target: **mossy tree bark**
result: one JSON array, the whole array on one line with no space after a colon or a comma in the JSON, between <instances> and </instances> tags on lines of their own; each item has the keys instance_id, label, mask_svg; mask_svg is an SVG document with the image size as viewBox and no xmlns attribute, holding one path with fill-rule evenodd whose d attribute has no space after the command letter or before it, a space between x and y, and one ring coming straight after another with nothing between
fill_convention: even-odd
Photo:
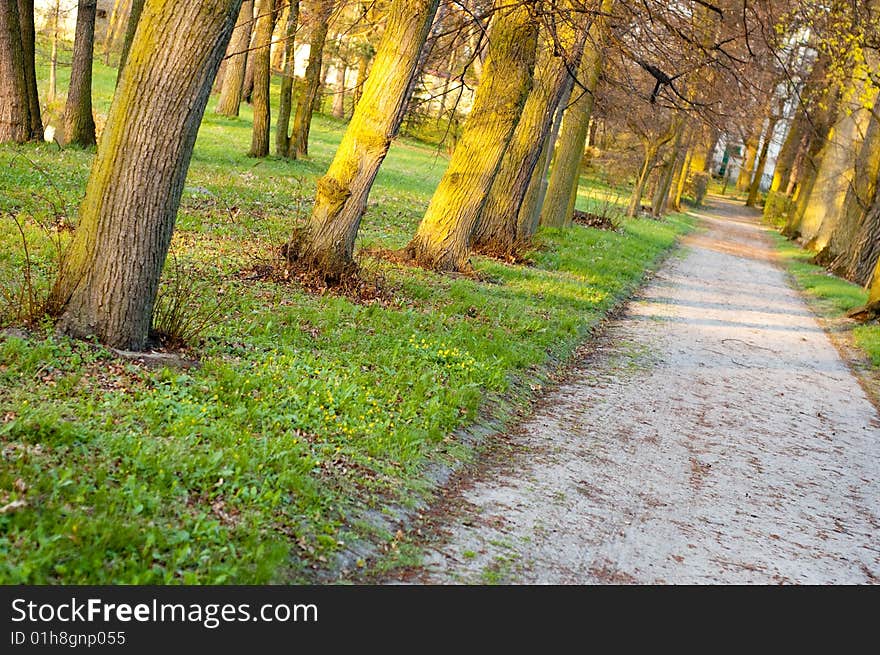
<instances>
[{"instance_id":1,"label":"mossy tree bark","mask_svg":"<svg viewBox=\"0 0 880 655\"><path fill-rule=\"evenodd\" d=\"M292 105L293 83L294 72L293 66L294 41L299 19L300 0L291 0L288 10L284 33L283 58L283 73L280 86L279 112L276 127L276 155L285 157L289 156L290 146L289 128Z\"/></svg>"},{"instance_id":2,"label":"mossy tree bark","mask_svg":"<svg viewBox=\"0 0 880 655\"><path fill-rule=\"evenodd\" d=\"M860 143L870 119L870 111L861 106L858 101L846 101L841 103L838 113L838 118L819 157L819 165L814 182L807 199L800 225L800 237L807 248L819 253L827 246L841 216L847 191L853 180L854 169ZM856 95L866 92L862 89Z\"/></svg>"},{"instance_id":3,"label":"mossy tree bark","mask_svg":"<svg viewBox=\"0 0 880 655\"><path fill-rule=\"evenodd\" d=\"M144 8L145 0L133 0L126 26L126 30L117 73L117 86L125 66L134 36L137 27Z\"/></svg>"},{"instance_id":4,"label":"mossy tree bark","mask_svg":"<svg viewBox=\"0 0 880 655\"><path fill-rule=\"evenodd\" d=\"M272 36L274 31L277 7L276 0L260 0L257 11L258 15L255 31L254 48L251 53L254 63L254 76L252 141L249 157L266 157L269 153L271 115L270 104L270 52Z\"/></svg>"},{"instance_id":5,"label":"mossy tree bark","mask_svg":"<svg viewBox=\"0 0 880 655\"><path fill-rule=\"evenodd\" d=\"M582 53L585 33L582 29L580 37L573 33L567 34L557 30L556 38L563 44L562 52L555 52L552 41L546 40L540 44L533 88L525 103L522 114L493 183L473 236L473 247L475 251L501 256L510 256L521 244L517 243L518 222L517 216L540 158L543 146L551 129L556 110L571 80L570 70L577 70Z\"/></svg>"},{"instance_id":6,"label":"mossy tree bark","mask_svg":"<svg viewBox=\"0 0 880 655\"><path fill-rule=\"evenodd\" d=\"M447 271L457 271L469 268L470 242L480 214L486 202L493 180L522 113L524 103L531 87L537 47L537 22L526 4L510 7L499 0L489 38L489 53L472 107L453 155L414 237L405 251L417 263L428 268Z\"/></svg>"},{"instance_id":7,"label":"mossy tree bark","mask_svg":"<svg viewBox=\"0 0 880 655\"><path fill-rule=\"evenodd\" d=\"M575 99L566 109L556 147L546 194L541 211L540 224L551 227L563 227L571 224L581 164L585 148L594 102L594 94L603 64L605 35L607 30L607 17L613 9L614 0L603 0L599 14L595 17L591 26L578 72L579 85L574 88Z\"/></svg>"},{"instance_id":8,"label":"mossy tree bark","mask_svg":"<svg viewBox=\"0 0 880 655\"><path fill-rule=\"evenodd\" d=\"M230 36L241 0L204 0L200 2L174 2L147 0L104 130L79 213L79 222L50 295L50 309L58 318L58 329L80 338L97 337L102 343L119 348L137 350L146 346L159 279L167 253L191 155L212 82Z\"/></svg>"},{"instance_id":9,"label":"mossy tree bark","mask_svg":"<svg viewBox=\"0 0 880 655\"><path fill-rule=\"evenodd\" d=\"M10 142L23 143L30 139L31 128L27 84L24 72L24 53L22 42L18 4L14 1L0 3L0 142Z\"/></svg>"},{"instance_id":10,"label":"mossy tree bark","mask_svg":"<svg viewBox=\"0 0 880 655\"><path fill-rule=\"evenodd\" d=\"M34 0L17 0L18 2L25 82L28 103L29 123L29 140L39 141L43 140L43 129L36 77L35 62L35 36L34 13Z\"/></svg>"},{"instance_id":11,"label":"mossy tree bark","mask_svg":"<svg viewBox=\"0 0 880 655\"><path fill-rule=\"evenodd\" d=\"M355 240L371 187L390 145L399 128L407 105L411 79L415 74L420 54L438 5L438 0L393 0L384 36L378 48L372 72L364 85L362 96L328 171L318 182L314 208L307 226L288 245L288 257L320 273L329 281L338 280L354 269L353 254Z\"/></svg>"},{"instance_id":12,"label":"mossy tree bark","mask_svg":"<svg viewBox=\"0 0 880 655\"><path fill-rule=\"evenodd\" d=\"M311 29L309 42L310 46L309 57L304 80L297 95L297 103L293 123L289 156L296 158L307 157L310 127L316 100L320 91L324 47L329 29L329 20L333 10L333 0L314 0L309 19Z\"/></svg>"},{"instance_id":13,"label":"mossy tree bark","mask_svg":"<svg viewBox=\"0 0 880 655\"><path fill-rule=\"evenodd\" d=\"M220 96L215 111L218 115L231 116L238 116L242 99L242 91L249 48L253 26L254 8L254 0L244 0L241 4L241 9L233 33L230 45L230 54L227 60Z\"/></svg>"},{"instance_id":14,"label":"mossy tree bark","mask_svg":"<svg viewBox=\"0 0 880 655\"><path fill-rule=\"evenodd\" d=\"M65 141L69 144L75 144L85 147L96 145L96 131L92 108L92 73L94 49L94 38L97 4L97 0L79 0L78 5L70 85L65 110Z\"/></svg>"},{"instance_id":15,"label":"mossy tree bark","mask_svg":"<svg viewBox=\"0 0 880 655\"><path fill-rule=\"evenodd\" d=\"M814 64L799 96L800 103L793 117L787 134L777 158L770 190L777 191L787 194L791 192L791 179L799 153L806 147L809 141L811 114L820 95L828 73L829 57L823 52Z\"/></svg>"},{"instance_id":16,"label":"mossy tree bark","mask_svg":"<svg viewBox=\"0 0 880 655\"><path fill-rule=\"evenodd\" d=\"M877 192L880 169L880 95L875 100L870 121L855 164L852 182L847 189L840 220L832 235L826 250L821 255L820 259L831 262L831 269L838 274L849 279L855 279L864 239L873 237L871 228L863 229L863 224L868 220L869 212Z\"/></svg>"}]
</instances>

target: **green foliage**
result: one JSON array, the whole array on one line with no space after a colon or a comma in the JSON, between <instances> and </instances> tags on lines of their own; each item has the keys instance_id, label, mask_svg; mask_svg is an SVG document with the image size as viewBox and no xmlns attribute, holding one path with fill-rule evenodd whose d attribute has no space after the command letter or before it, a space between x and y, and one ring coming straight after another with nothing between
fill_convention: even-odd
<instances>
[{"instance_id":1,"label":"green foliage","mask_svg":"<svg viewBox=\"0 0 880 655\"><path fill-rule=\"evenodd\" d=\"M294 283L273 282L258 274L258 263L272 257L295 223L306 215L317 175L326 168L342 133L337 122L319 115L312 126L311 160L247 159L251 118L245 105L240 120L205 115L183 198L172 249L200 279L187 290L186 305L220 308L190 341L201 366L186 370L154 369L120 360L99 346L57 337L48 325L26 336L0 333L0 507L12 507L0 515L0 583L253 583L310 581L346 543L387 538L370 517L393 505L411 506L426 494L425 467L466 457L471 453L454 435L492 407L523 403L531 385L563 361L615 303L635 288L645 271L691 224L683 218L625 222L617 233L580 228L542 232L534 266L512 266L478 258L474 265L486 281L444 276L367 259L361 261L394 295L392 302L359 304L338 296L307 294ZM70 218L82 195L93 153L45 145L0 146L0 210L18 215L32 235L34 270L40 284L50 281L54 246L38 225L60 213ZM379 176L364 220L360 245L400 248L414 231L446 163L436 151L406 140L394 145ZM0 224L0 279L13 274L22 263L17 229L6 220ZM105 112L115 71L96 62L96 107ZM52 172L52 194L35 166ZM170 258L165 285L178 275Z\"/></svg>"}]
</instances>

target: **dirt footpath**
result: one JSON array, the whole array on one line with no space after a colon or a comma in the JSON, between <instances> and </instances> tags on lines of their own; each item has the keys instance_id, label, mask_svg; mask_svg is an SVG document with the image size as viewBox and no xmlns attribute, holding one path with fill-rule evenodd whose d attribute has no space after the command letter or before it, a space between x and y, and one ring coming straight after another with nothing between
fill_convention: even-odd
<instances>
[{"instance_id":1,"label":"dirt footpath","mask_svg":"<svg viewBox=\"0 0 880 655\"><path fill-rule=\"evenodd\" d=\"M751 211L716 197L700 215L706 229L688 239L681 257L671 260L607 332L598 353L584 361L568 383L555 390L513 435L516 455L465 485L442 523L418 581L428 583L876 583L880 578L880 417L796 291L772 262L773 248Z\"/></svg>"}]
</instances>

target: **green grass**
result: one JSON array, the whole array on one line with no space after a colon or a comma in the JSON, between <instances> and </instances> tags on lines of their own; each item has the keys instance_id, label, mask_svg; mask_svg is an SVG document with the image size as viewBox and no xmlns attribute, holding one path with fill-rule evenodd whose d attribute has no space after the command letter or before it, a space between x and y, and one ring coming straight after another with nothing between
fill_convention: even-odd
<instances>
[{"instance_id":1,"label":"green grass","mask_svg":"<svg viewBox=\"0 0 880 655\"><path fill-rule=\"evenodd\" d=\"M804 290L812 301L813 308L821 315L828 318L840 318L848 312L865 304L868 297L867 291L859 286L833 275L821 267L810 263L813 255L779 234L774 234L782 260L800 288ZM852 334L855 345L865 352L874 367L880 368L880 324L874 323L852 328Z\"/></svg>"},{"instance_id":2,"label":"green grass","mask_svg":"<svg viewBox=\"0 0 880 655\"><path fill-rule=\"evenodd\" d=\"M308 294L297 286L251 278L249 271L256 261L268 259L309 207L316 177L328 165L343 126L320 115L313 125L309 161L246 158L250 137L250 110L244 106L239 120L205 115L186 186L165 283L176 276L187 279L198 305L218 312L192 350L201 366L189 369L150 369L120 360L99 346L56 336L47 322L24 336L6 332L0 339L0 507L10 508L0 515L0 583L240 583L305 582L333 566L334 556L354 541L391 544L395 537L377 517L393 517L393 507L412 507L428 494L427 467L475 456L455 435L478 420L502 417L527 400L530 385L561 364L608 311L638 285L643 275L692 223L684 217L626 222L618 233L581 228L542 231L533 266L512 266L481 258L474 262L485 281L451 277L364 259L366 271L395 293L393 303L364 305L337 296ZM93 153L44 144L0 147L0 290L21 281L25 258L13 214L22 222L28 240L34 284L44 290L52 280L55 238L65 243L70 233L42 229L60 216L75 219ZM402 246L414 231L447 161L429 146L404 140L394 144L372 193L359 245ZM105 116L116 71L95 63L96 113Z\"/></svg>"}]
</instances>

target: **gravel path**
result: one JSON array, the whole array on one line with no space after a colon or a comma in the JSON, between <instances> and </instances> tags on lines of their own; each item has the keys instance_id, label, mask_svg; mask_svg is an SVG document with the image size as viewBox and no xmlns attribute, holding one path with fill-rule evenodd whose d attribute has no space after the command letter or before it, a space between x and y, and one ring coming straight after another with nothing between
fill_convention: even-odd
<instances>
[{"instance_id":1,"label":"gravel path","mask_svg":"<svg viewBox=\"0 0 880 655\"><path fill-rule=\"evenodd\" d=\"M468 481L439 526L440 543L431 545L419 581L427 583L486 582L541 583L877 583L880 577L880 417L808 309L773 262L773 248L752 212L718 197L700 216L706 229L688 239L682 256L671 261L607 331L597 354L586 358L569 382L552 392L511 437L515 447L511 460Z\"/></svg>"}]
</instances>

